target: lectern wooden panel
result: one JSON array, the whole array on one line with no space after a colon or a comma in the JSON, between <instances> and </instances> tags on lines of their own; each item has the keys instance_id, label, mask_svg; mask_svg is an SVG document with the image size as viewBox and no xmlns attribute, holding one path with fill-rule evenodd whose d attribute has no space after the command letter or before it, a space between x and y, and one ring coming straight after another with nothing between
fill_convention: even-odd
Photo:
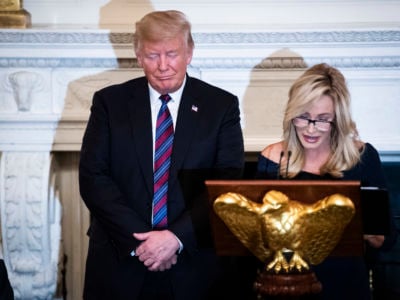
<instances>
[{"instance_id":1,"label":"lectern wooden panel","mask_svg":"<svg viewBox=\"0 0 400 300\"><path fill-rule=\"evenodd\" d=\"M253 201L261 203L264 195L271 190L277 190L287 195L290 199L305 203L313 203L327 196L337 193L339 193L351 199L354 203L356 212L353 218L346 228L340 241L331 253L331 256L363 256L363 244L362 223L360 201L360 181L309 181L287 180L207 180L206 184L209 195L210 217L211 226L213 231L214 240L218 255L225 256L237 256L252 255L248 249L235 237L221 219L217 216L212 207L213 203L217 197L224 193L231 192L242 194Z\"/></svg>"}]
</instances>

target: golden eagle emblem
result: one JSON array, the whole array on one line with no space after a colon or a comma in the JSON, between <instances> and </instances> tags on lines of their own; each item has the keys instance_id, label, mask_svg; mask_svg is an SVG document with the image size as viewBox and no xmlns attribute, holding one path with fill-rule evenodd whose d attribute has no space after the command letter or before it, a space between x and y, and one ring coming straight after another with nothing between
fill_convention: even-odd
<instances>
[{"instance_id":1,"label":"golden eagle emblem","mask_svg":"<svg viewBox=\"0 0 400 300\"><path fill-rule=\"evenodd\" d=\"M219 196L214 202L214 210L235 236L259 259L267 264L267 270L273 270L277 273L282 271L287 272L294 270L302 271L304 269L309 269L309 263L315 265L321 263L335 247L339 241L345 228L355 213L354 203L348 198L340 194L334 194L324 198L312 204L306 204L289 199L286 195L278 191L270 190L263 198L262 203L256 203L237 193L226 193ZM290 253L291 258L286 261L285 252Z\"/></svg>"}]
</instances>

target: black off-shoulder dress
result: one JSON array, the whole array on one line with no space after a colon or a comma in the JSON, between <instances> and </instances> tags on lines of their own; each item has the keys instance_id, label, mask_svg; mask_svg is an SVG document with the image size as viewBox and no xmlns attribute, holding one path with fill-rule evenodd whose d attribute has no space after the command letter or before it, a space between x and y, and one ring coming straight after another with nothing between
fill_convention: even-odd
<instances>
[{"instance_id":1,"label":"black off-shoulder dress","mask_svg":"<svg viewBox=\"0 0 400 300\"><path fill-rule=\"evenodd\" d=\"M320 264L312 268L323 286L322 294L312 297L318 299L329 299L336 300L355 299L359 300L364 299L371 299L370 285L369 280L369 273L367 265L367 257L329 257ZM366 143L362 153L360 162L351 169L343 172L344 177L335 180L359 180L362 186L373 186L382 188L386 188L386 182L381 162L377 151L371 144ZM278 164L259 154L256 177L258 179L277 179ZM306 172L301 172L293 179L300 180L331 180L336 179L329 175L318 175ZM391 247L395 241L396 230L393 227L393 234L385 238L384 244L380 249L386 249Z\"/></svg>"}]
</instances>

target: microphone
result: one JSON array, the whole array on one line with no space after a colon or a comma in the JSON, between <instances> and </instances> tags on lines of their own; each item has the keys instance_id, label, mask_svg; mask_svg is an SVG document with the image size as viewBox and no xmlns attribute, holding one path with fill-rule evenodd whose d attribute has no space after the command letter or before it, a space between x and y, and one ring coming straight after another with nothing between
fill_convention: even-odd
<instances>
[{"instance_id":1,"label":"microphone","mask_svg":"<svg viewBox=\"0 0 400 300\"><path fill-rule=\"evenodd\" d=\"M280 152L280 156L278 166L277 175L277 179L280 179L281 175L281 165L282 159L284 155L284 151L283 150Z\"/></svg>"},{"instance_id":2,"label":"microphone","mask_svg":"<svg viewBox=\"0 0 400 300\"><path fill-rule=\"evenodd\" d=\"M289 149L288 154L286 166L286 172L285 176L287 180L288 177L289 161L290 161L291 155L292 153Z\"/></svg>"}]
</instances>

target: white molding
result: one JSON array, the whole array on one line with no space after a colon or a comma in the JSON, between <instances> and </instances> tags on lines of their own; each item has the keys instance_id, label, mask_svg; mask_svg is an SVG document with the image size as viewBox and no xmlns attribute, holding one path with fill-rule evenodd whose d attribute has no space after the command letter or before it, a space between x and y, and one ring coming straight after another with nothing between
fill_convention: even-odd
<instances>
[{"instance_id":1,"label":"white molding","mask_svg":"<svg viewBox=\"0 0 400 300\"><path fill-rule=\"evenodd\" d=\"M9 279L16 299L52 299L57 288L58 268L61 234L61 209L56 182L54 166L52 162L52 157L46 152L6 152L2 153L0 163L0 184L3 188L0 192L0 203L2 244L4 253L4 260L7 267Z\"/></svg>"},{"instance_id":2,"label":"white molding","mask_svg":"<svg viewBox=\"0 0 400 300\"><path fill-rule=\"evenodd\" d=\"M100 29L47 28L27 30L4 30L0 32L2 55L0 59L0 75L6 79L0 89L3 101L0 105L0 150L50 149L60 151L79 150L81 138L89 112L90 102L94 91L109 84L120 82L142 74L132 51L132 34L128 32L112 32ZM250 103L244 91L252 91L262 88L268 93L276 91L275 87L268 87L271 82L281 82L281 89L288 89L290 84L306 67L323 61L340 68L355 87L354 94L360 94L359 89L375 87L382 89L382 96L394 106L399 101L394 92L400 77L400 30L387 28L383 30L374 29L366 30L273 30L261 32L194 32L196 46L189 72L193 76L199 77L237 93L242 102ZM11 84L6 85L14 74L30 74L31 78L39 76L43 87L32 87L31 110L19 110ZM400 134L395 123L389 130L390 135L371 138L382 151L399 151ZM245 130L245 140L247 149L258 150L265 144L265 140L280 138L276 132L261 138ZM364 128L363 132L375 132ZM389 113L397 111L395 106ZM373 103L373 98L365 103ZM281 96L281 102L286 100ZM36 131L41 134L31 134Z\"/></svg>"}]
</instances>

